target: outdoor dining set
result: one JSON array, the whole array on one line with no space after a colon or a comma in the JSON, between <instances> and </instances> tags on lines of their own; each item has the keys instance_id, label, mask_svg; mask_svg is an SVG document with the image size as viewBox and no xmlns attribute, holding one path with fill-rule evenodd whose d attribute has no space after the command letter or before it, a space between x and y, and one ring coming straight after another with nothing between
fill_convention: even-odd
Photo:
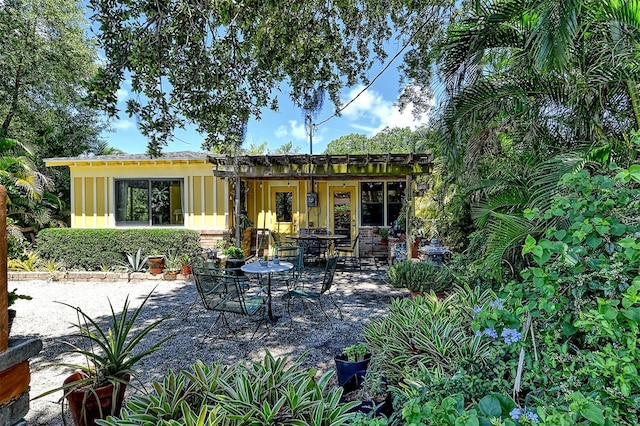
<instances>
[{"instance_id":1,"label":"outdoor dining set","mask_svg":"<svg viewBox=\"0 0 640 426\"><path fill-rule=\"evenodd\" d=\"M359 262L354 262L357 237L351 242L347 235L332 235L328 230L316 229L304 229L297 235L284 237L276 232L272 232L273 244L272 254L270 258L253 257L239 268L223 268L211 265L204 267L193 267L193 274L200 299L207 310L215 311L219 313L211 328L221 322L230 329L225 313L230 313L259 318L254 333L255 334L263 322L274 324L280 319L273 311L274 295L272 290L277 289L280 300L286 305L291 324L293 323L292 306L299 299L306 313L306 302L315 302L326 319L330 319L323 303L324 297L330 301L342 317L340 309L330 292L336 270L340 262L344 271L350 265L360 266ZM345 240L347 244L339 244Z\"/></svg>"}]
</instances>

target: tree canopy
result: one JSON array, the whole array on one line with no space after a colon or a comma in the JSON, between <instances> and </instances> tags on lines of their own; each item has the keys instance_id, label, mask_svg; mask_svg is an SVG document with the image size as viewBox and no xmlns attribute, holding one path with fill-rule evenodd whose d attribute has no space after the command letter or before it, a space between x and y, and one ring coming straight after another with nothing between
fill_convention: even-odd
<instances>
[{"instance_id":1,"label":"tree canopy","mask_svg":"<svg viewBox=\"0 0 640 426\"><path fill-rule=\"evenodd\" d=\"M116 114L116 92L125 76L130 76L133 92L140 94L127 102L127 114L138 116L142 133L149 138L148 152L157 154L177 127L190 123L207 136L203 146L207 150L219 144L241 145L249 116L259 118L262 108L278 108L278 94L285 90L294 103L304 111L317 111L326 94L336 106L340 105L339 90L344 87L368 81L367 71L374 61L386 58L384 42L396 36L404 43L418 34L425 41L440 29L439 21L454 2L443 0L431 0L418 5L410 1L347 0L338 2L285 0L276 2L248 1L189 2L176 0L168 2L133 2L121 0L91 0L92 18L99 26L98 36L107 59L92 87L91 94L96 105Z\"/></svg>"}]
</instances>

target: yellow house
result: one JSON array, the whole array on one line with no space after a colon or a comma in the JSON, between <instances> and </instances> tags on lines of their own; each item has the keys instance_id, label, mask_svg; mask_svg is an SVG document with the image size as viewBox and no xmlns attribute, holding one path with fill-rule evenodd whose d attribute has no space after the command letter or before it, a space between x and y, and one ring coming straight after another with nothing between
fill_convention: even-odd
<instances>
[{"instance_id":1,"label":"yellow house","mask_svg":"<svg viewBox=\"0 0 640 426\"><path fill-rule=\"evenodd\" d=\"M285 235L297 234L303 228L325 228L336 234L345 234L353 239L359 233L361 255L368 255L368 245L375 244L373 231L380 226L389 226L397 217L403 204L412 205L412 183L416 175L430 173L433 157L429 154L338 155L282 155L236 156L212 155L201 152L166 152L161 158L151 158L145 154L126 154L86 157L50 158L45 160L47 167L64 166L70 167L71 185L71 228L182 227L200 231L204 246L210 246L214 240L229 238L237 220L236 211L244 213L254 228L267 229Z\"/></svg>"}]
</instances>

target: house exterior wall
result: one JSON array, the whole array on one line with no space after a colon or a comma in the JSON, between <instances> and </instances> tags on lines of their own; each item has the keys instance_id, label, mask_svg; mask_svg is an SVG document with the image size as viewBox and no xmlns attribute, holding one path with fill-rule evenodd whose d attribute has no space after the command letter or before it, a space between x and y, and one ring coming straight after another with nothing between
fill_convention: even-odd
<instances>
[{"instance_id":1,"label":"house exterior wall","mask_svg":"<svg viewBox=\"0 0 640 426\"><path fill-rule=\"evenodd\" d=\"M117 179L137 179L142 178L181 179L183 183L183 191L181 203L177 202L179 189L172 189L170 210L174 213L180 204L185 225L171 225L172 227L181 226L194 230L225 231L230 225L227 202L229 191L228 182L212 176L211 165L205 161L164 162L158 161L148 163L134 162L118 164L109 163L101 164L90 163L70 165L71 183L71 228L113 228L122 226L116 224L114 184Z\"/></svg>"}]
</instances>

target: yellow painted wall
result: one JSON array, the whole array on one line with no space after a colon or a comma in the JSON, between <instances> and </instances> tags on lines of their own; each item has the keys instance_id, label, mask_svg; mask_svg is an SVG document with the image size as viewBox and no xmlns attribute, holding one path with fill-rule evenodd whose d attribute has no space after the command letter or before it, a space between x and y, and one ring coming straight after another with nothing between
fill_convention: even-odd
<instances>
[{"instance_id":1,"label":"yellow painted wall","mask_svg":"<svg viewBox=\"0 0 640 426\"><path fill-rule=\"evenodd\" d=\"M184 192L182 203L182 211L186 216L185 227L190 229L205 230L227 230L225 214L227 207L224 196L227 183L221 179L213 177L212 165L204 161L172 162L160 160L154 163L138 162L129 162L124 164L106 163L97 164L93 163L70 165L72 181L72 228L110 228L115 227L114 183L116 179L155 178L182 179ZM176 226L181 226L182 218L178 218L178 224L176 224L175 210L180 208L179 187L171 187L171 222Z\"/></svg>"}]
</instances>

